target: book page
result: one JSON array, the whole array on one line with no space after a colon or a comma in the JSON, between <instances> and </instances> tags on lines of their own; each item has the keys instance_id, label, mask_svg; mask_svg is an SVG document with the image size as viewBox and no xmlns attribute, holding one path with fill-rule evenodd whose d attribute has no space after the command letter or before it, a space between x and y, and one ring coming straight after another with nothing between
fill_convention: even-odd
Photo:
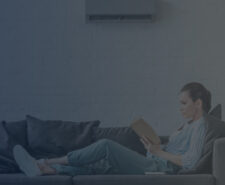
<instances>
[{"instance_id":1,"label":"book page","mask_svg":"<svg viewBox=\"0 0 225 185\"><path fill-rule=\"evenodd\" d=\"M160 144L160 139L159 137L150 125L142 119L139 119L135 121L131 124L131 127L139 137L141 137L145 136L150 139L153 144Z\"/></svg>"}]
</instances>

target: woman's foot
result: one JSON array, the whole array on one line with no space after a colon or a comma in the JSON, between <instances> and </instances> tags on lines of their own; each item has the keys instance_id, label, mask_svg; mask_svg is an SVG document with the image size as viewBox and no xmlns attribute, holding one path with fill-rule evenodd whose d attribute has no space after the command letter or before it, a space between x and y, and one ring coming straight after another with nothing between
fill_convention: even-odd
<instances>
[{"instance_id":1,"label":"woman's foot","mask_svg":"<svg viewBox=\"0 0 225 185\"><path fill-rule=\"evenodd\" d=\"M32 177L42 175L50 175L57 174L56 170L49 165L47 161L48 160L43 159L37 160L30 155L21 145L17 145L13 148L13 152L15 160L22 172L24 172L27 176Z\"/></svg>"},{"instance_id":2,"label":"woman's foot","mask_svg":"<svg viewBox=\"0 0 225 185\"><path fill-rule=\"evenodd\" d=\"M46 159L39 159L41 160L37 160L37 164L43 175L45 174L48 175L46 174L50 175L57 174L55 169L53 168L48 164Z\"/></svg>"},{"instance_id":3,"label":"woman's foot","mask_svg":"<svg viewBox=\"0 0 225 185\"><path fill-rule=\"evenodd\" d=\"M21 145L17 145L13 148L13 152L14 158L15 160L22 172L24 172L27 176L32 177L36 176L43 175L43 174L38 165L36 159L34 159Z\"/></svg>"}]
</instances>

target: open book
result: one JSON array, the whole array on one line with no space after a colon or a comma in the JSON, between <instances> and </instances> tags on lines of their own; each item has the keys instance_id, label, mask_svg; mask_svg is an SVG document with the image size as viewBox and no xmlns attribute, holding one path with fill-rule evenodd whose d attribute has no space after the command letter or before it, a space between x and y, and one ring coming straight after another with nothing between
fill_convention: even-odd
<instances>
[{"instance_id":1,"label":"open book","mask_svg":"<svg viewBox=\"0 0 225 185\"><path fill-rule=\"evenodd\" d=\"M154 144L160 144L160 139L159 137L150 125L144 121L144 119L140 118L142 119L139 119L135 121L130 125L131 127L139 137L141 137L145 136Z\"/></svg>"}]
</instances>

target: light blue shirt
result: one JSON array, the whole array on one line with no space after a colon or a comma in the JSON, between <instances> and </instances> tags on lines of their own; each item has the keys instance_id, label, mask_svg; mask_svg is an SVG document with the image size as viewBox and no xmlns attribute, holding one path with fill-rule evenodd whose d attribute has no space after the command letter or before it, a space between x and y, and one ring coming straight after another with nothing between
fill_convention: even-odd
<instances>
[{"instance_id":1,"label":"light blue shirt","mask_svg":"<svg viewBox=\"0 0 225 185\"><path fill-rule=\"evenodd\" d=\"M194 167L200 158L201 157L204 143L206 129L205 128L204 119L203 117L198 120L191 123L185 123L184 127L179 131L178 130L173 133L169 138L169 140L168 144L164 147L162 149L167 152L177 155L181 155L183 169L190 169L194 168ZM152 156L148 152L147 157L148 157Z\"/></svg>"}]
</instances>

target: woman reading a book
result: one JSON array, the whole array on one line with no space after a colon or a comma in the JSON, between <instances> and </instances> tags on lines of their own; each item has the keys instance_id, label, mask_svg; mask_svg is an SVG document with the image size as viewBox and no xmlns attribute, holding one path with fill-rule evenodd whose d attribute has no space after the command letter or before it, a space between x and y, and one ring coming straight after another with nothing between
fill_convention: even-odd
<instances>
[{"instance_id":1,"label":"woman reading a book","mask_svg":"<svg viewBox=\"0 0 225 185\"><path fill-rule=\"evenodd\" d=\"M188 122L184 124L170 136L168 144L164 147L161 147L160 144L153 144L150 139L144 136L140 139L147 151L147 156L144 156L121 145L113 141L106 139L100 140L84 148L70 152L65 156L59 158L47 159L41 159L37 160L32 157L22 146L18 145L14 147L14 157L21 170L28 176L33 176L49 174L66 174L74 176L75 175L100 174L145 174L145 172L166 172L175 173L181 169L193 169L201 156L202 152L205 133L205 127L203 115L209 112L211 105L211 94L202 84L194 82L185 85L181 90L179 95L180 105L181 105L180 110L183 117L188 119Z\"/></svg>"}]
</instances>

